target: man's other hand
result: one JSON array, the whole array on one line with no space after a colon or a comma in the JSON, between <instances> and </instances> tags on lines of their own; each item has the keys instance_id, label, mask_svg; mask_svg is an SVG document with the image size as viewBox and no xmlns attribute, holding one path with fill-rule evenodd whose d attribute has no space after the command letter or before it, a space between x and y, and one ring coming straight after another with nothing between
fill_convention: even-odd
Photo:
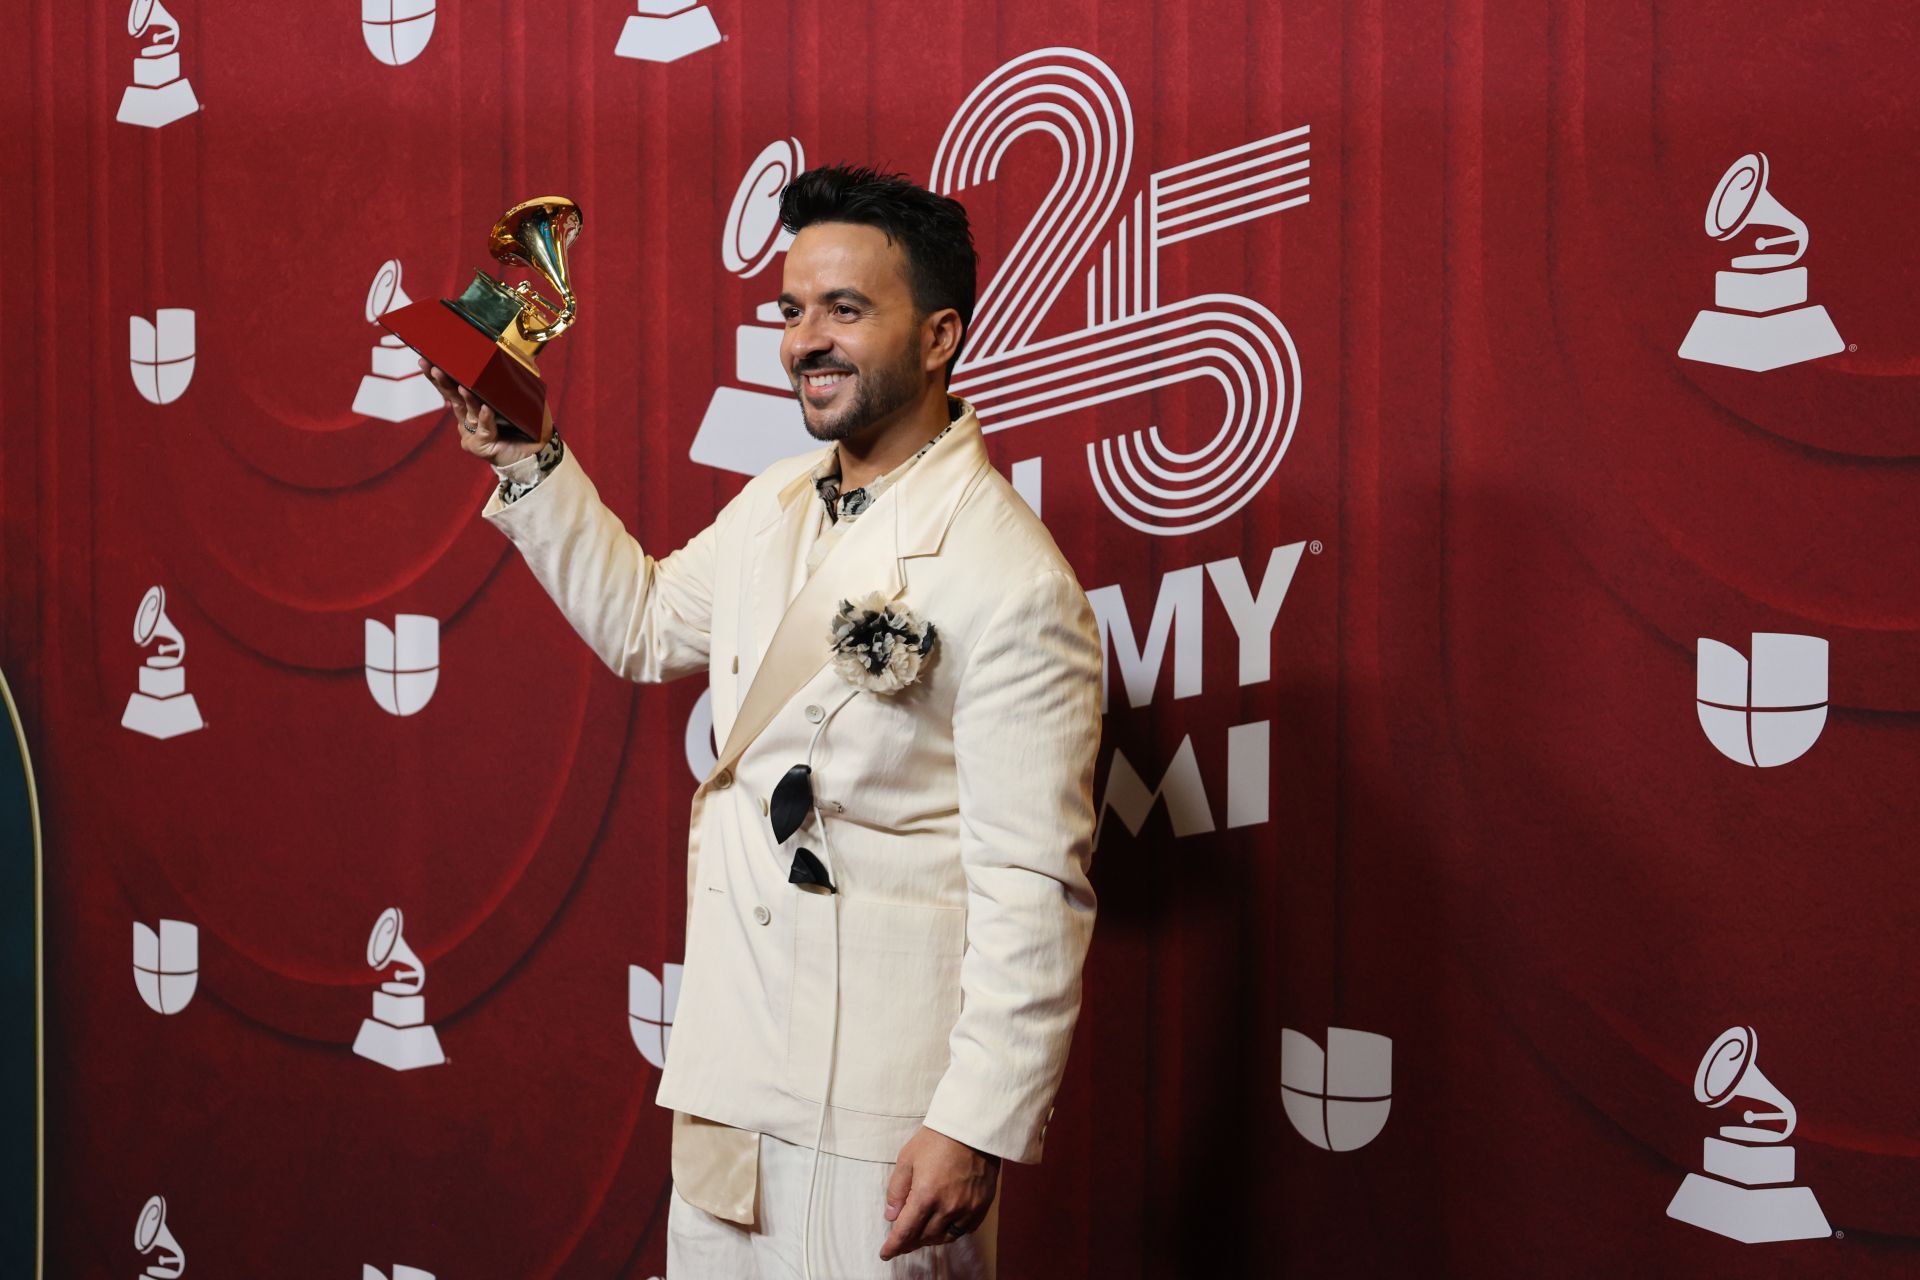
<instances>
[{"instance_id":1,"label":"man's other hand","mask_svg":"<svg viewBox=\"0 0 1920 1280\"><path fill-rule=\"evenodd\" d=\"M494 411L470 391L455 382L441 370L422 359L419 364L422 371L443 397L454 416L461 446L466 451L494 465L507 466L538 451L539 445L516 435L513 439L501 439ZM547 413L547 422L551 421L550 409Z\"/></svg>"},{"instance_id":2,"label":"man's other hand","mask_svg":"<svg viewBox=\"0 0 1920 1280\"><path fill-rule=\"evenodd\" d=\"M986 1215L996 1193L1001 1160L922 1125L901 1149L888 1186L884 1216L893 1226L879 1253L883 1261L910 1253L919 1247L946 1244L977 1228Z\"/></svg>"}]
</instances>

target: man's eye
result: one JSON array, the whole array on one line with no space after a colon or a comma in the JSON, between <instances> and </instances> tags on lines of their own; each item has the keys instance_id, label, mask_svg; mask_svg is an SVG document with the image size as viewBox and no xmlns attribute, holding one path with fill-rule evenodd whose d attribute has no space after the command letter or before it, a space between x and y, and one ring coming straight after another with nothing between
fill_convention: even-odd
<instances>
[{"instance_id":1,"label":"man's eye","mask_svg":"<svg viewBox=\"0 0 1920 1280\"><path fill-rule=\"evenodd\" d=\"M848 304L840 304L835 309L837 314L844 316L849 316L856 313L855 308Z\"/></svg>"}]
</instances>

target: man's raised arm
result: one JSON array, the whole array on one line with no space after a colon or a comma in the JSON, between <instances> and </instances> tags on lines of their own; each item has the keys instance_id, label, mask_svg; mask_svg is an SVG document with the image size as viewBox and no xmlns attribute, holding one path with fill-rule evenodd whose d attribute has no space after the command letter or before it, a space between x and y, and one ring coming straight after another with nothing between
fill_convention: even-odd
<instances>
[{"instance_id":1,"label":"man's raised arm","mask_svg":"<svg viewBox=\"0 0 1920 1280\"><path fill-rule=\"evenodd\" d=\"M434 369L427 371L455 414L463 448L501 469L534 473L511 500L497 487L481 514L514 542L534 575L575 630L609 668L627 679L658 683L705 670L708 658L715 568L715 521L679 550L659 560L649 555L607 506L571 451L556 446L558 461L544 473L534 466L535 446L500 440L490 411Z\"/></svg>"}]
</instances>

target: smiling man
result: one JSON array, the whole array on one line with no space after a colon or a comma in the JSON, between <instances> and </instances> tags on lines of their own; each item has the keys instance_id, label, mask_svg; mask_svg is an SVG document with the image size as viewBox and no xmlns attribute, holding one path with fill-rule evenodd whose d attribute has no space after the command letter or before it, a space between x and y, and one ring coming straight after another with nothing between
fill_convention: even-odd
<instances>
[{"instance_id":1,"label":"smiling man","mask_svg":"<svg viewBox=\"0 0 1920 1280\"><path fill-rule=\"evenodd\" d=\"M995 1275L1001 1162L1037 1162L1073 1031L1096 900L1089 882L1101 659L1099 631L1083 590L1043 525L989 462L975 412L946 392L974 308L976 257L963 207L892 175L827 167L800 174L782 195L782 222L793 233L779 303L786 325L781 351L808 432L827 447L779 463L747 484L706 529L666 558L649 557L606 506L556 431L542 449L498 438L491 410L429 368L456 415L462 448L494 464L500 481L482 514L505 533L578 633L616 673L644 682L704 673L710 683L719 759L694 795L689 838L689 910L681 998L657 1101L674 1110L668 1280Z\"/></svg>"}]
</instances>

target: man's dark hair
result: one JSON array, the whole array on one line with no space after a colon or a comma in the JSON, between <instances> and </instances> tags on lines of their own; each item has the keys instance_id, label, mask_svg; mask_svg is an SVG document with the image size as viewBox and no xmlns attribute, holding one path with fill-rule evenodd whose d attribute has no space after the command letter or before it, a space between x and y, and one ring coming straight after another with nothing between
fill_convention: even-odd
<instances>
[{"instance_id":1,"label":"man's dark hair","mask_svg":"<svg viewBox=\"0 0 1920 1280\"><path fill-rule=\"evenodd\" d=\"M965 209L959 202L917 186L902 174L882 174L869 167L822 166L800 173L782 190L780 220L787 231L795 233L814 223L850 223L875 227L904 248L912 297L921 317L949 307L957 311L963 327L961 342L946 370L948 378L959 358L975 307L977 258Z\"/></svg>"}]
</instances>

